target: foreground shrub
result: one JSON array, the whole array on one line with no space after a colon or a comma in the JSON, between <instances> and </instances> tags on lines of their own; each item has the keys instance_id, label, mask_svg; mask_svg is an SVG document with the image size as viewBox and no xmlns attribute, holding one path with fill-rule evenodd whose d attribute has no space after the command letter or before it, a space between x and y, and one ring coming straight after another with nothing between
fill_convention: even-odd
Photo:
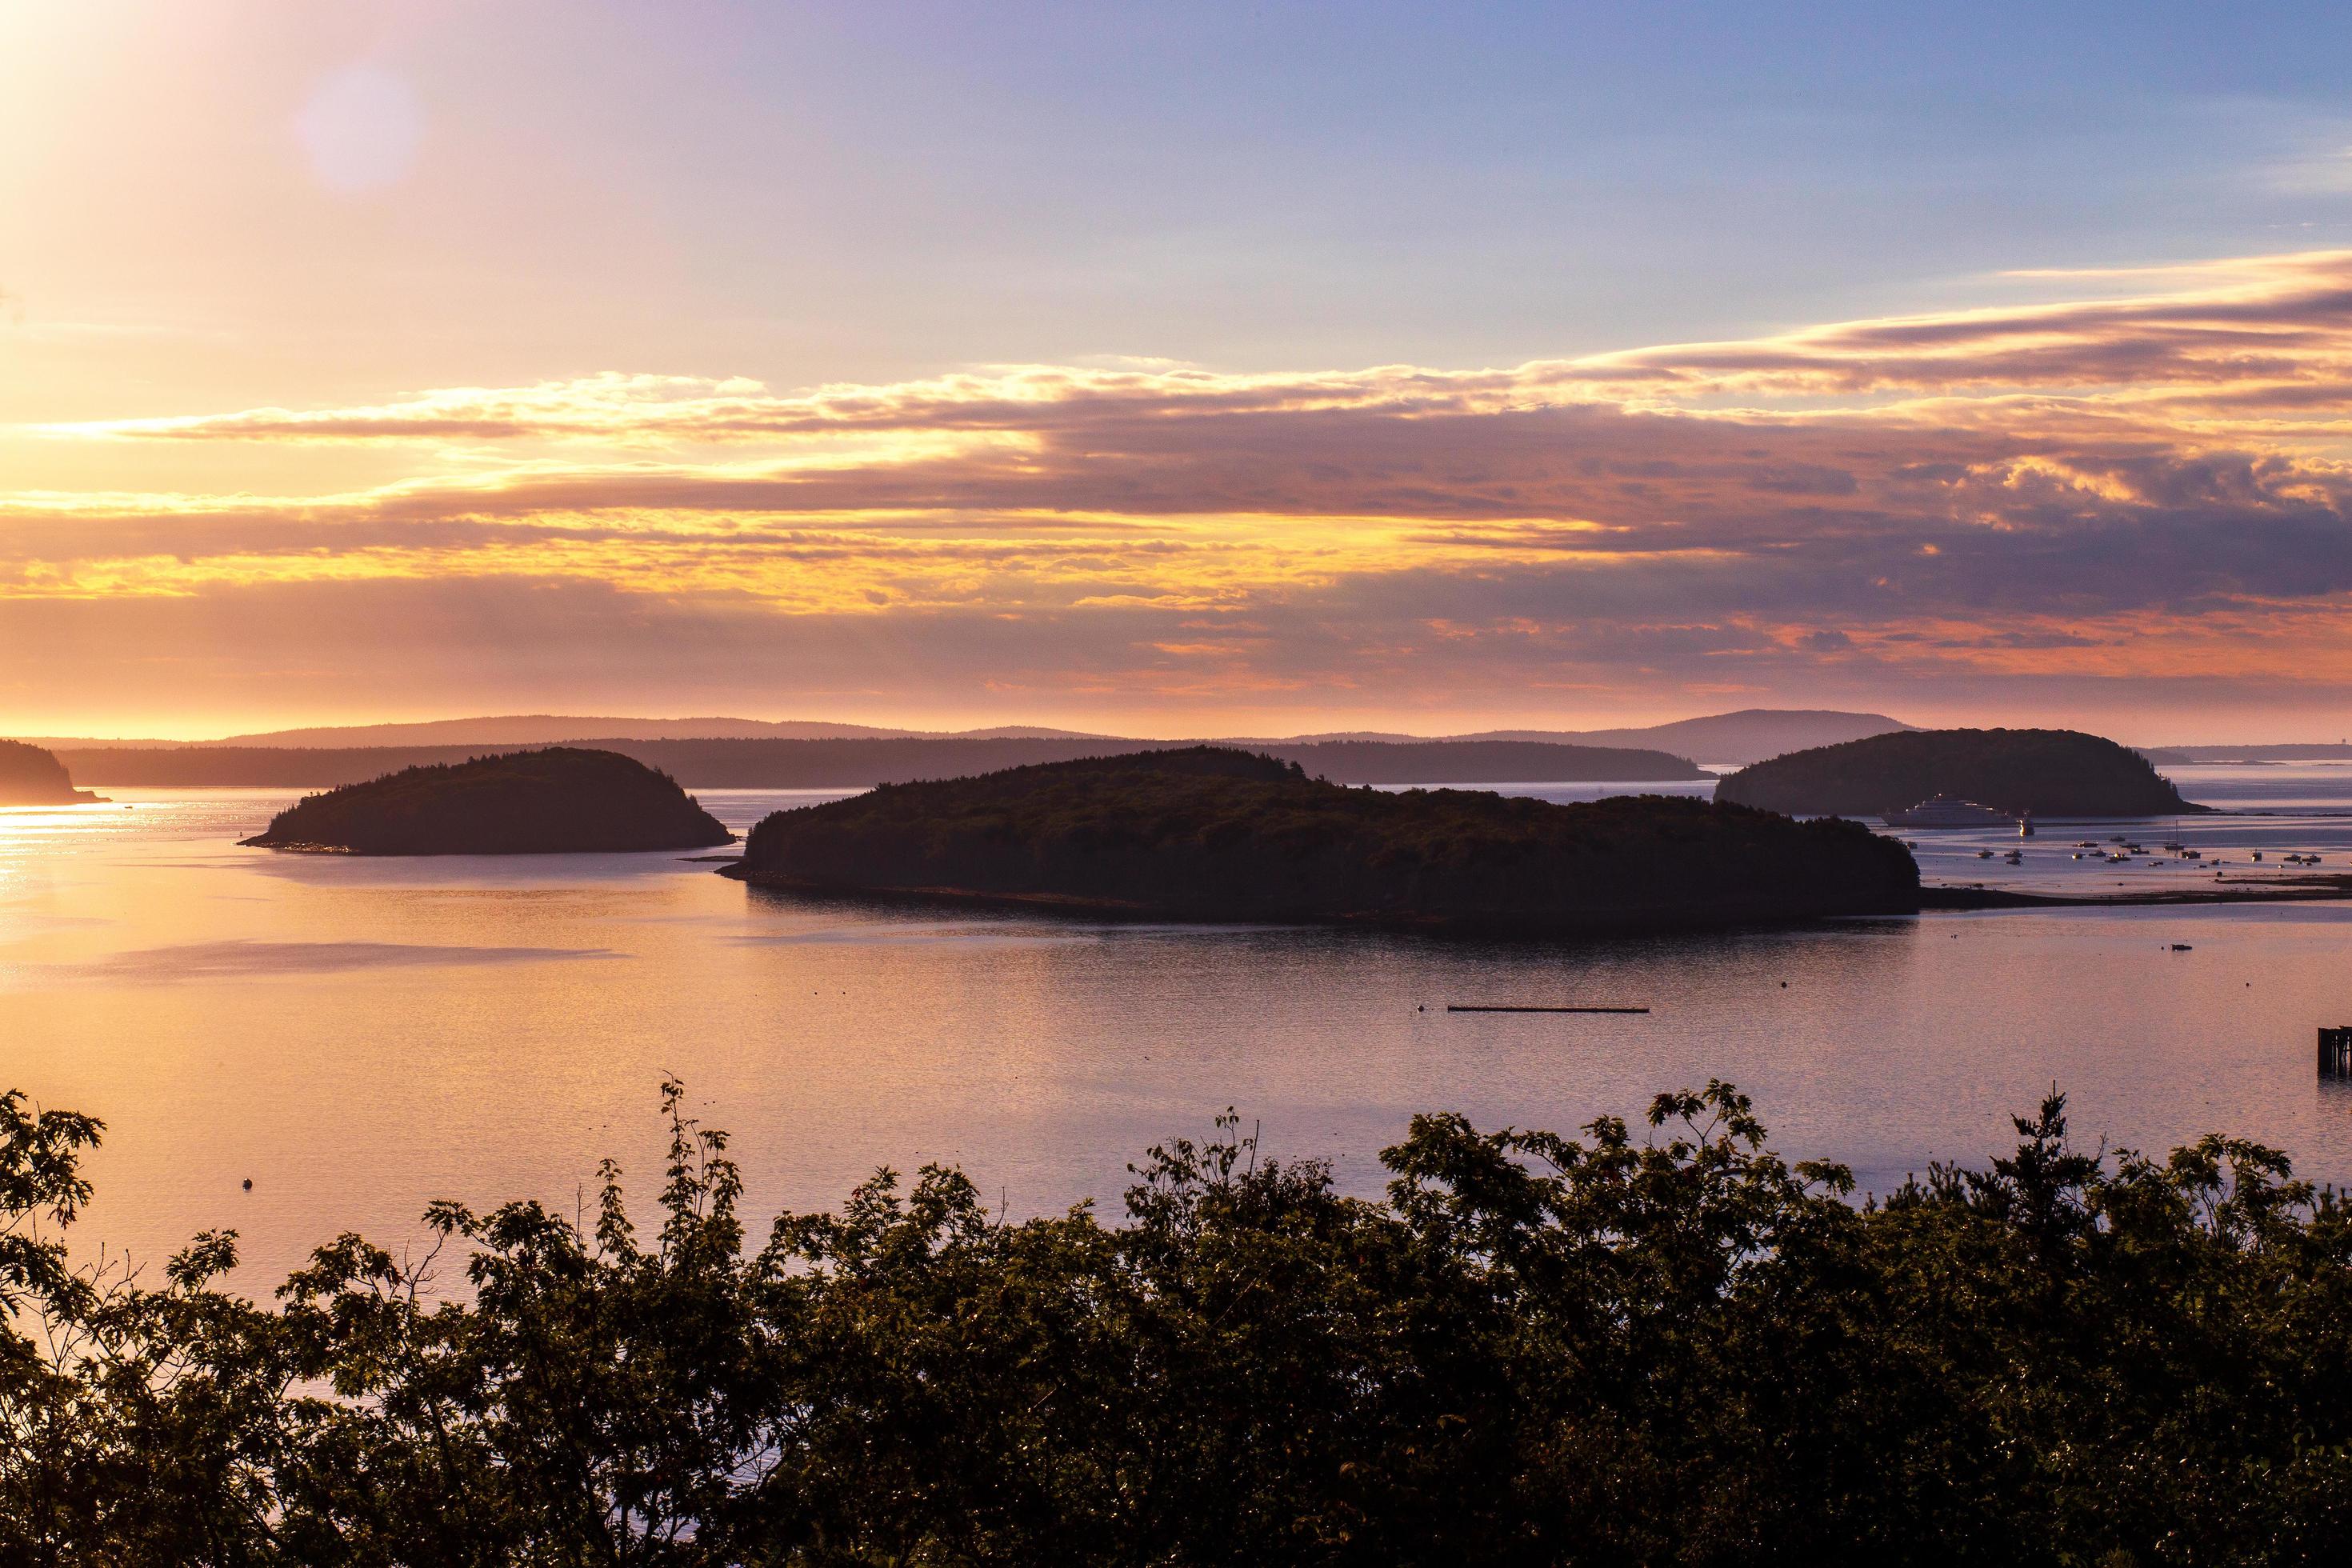
<instances>
[{"instance_id":1,"label":"foreground shrub","mask_svg":"<svg viewBox=\"0 0 2352 1568\"><path fill-rule=\"evenodd\" d=\"M89 1195L77 1166L98 1125L0 1097L0 1563L181 1564L2267 1563L2337 1562L2352 1536L2352 1251L2343 1206L2259 1145L2210 1138L2160 1161L2075 1152L2054 1093L1986 1170L1938 1169L1880 1204L1855 1204L1844 1170L1776 1158L1744 1097L1720 1084L1658 1100L1643 1133L1604 1118L1576 1140L1424 1115L1391 1151L1385 1202L1340 1196L1322 1165L1264 1161L1229 1116L1210 1141L1153 1149L1112 1226L1090 1211L1005 1224L958 1172L878 1173L834 1214L784 1215L752 1247L724 1135L687 1120L668 1086L671 1151L656 1232L635 1229L611 1167L593 1225L520 1202L487 1214L440 1205L427 1217L468 1289L436 1293L431 1270L348 1235L328 1245L264 1307L224 1290L233 1239L200 1237L156 1283L68 1268L58 1234Z\"/></svg>"}]
</instances>

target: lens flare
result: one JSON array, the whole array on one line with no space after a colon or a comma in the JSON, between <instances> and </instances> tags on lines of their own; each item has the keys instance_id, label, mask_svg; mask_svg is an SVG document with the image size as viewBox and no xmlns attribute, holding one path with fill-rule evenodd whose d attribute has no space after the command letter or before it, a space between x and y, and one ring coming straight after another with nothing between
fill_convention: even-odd
<instances>
[{"instance_id":1,"label":"lens flare","mask_svg":"<svg viewBox=\"0 0 2352 1568\"><path fill-rule=\"evenodd\" d=\"M395 184L407 175L414 164L424 129L424 113L411 87L401 78L379 67L361 63L332 73L319 84L294 121L295 134L313 174L325 188L340 195L360 195Z\"/></svg>"}]
</instances>

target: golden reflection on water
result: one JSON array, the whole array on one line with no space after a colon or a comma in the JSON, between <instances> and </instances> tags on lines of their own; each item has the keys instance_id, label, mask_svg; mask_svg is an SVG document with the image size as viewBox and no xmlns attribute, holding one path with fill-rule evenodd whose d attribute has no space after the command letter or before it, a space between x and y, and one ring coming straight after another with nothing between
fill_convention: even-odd
<instances>
[{"instance_id":1,"label":"golden reflection on water","mask_svg":"<svg viewBox=\"0 0 2352 1568\"><path fill-rule=\"evenodd\" d=\"M659 1167L654 1091L666 1072L686 1079L697 1111L733 1131L757 1205L825 1205L876 1163L960 1163L1017 1214L1096 1196L1115 1206L1128 1161L1156 1139L1199 1131L1229 1102L1263 1122L1270 1152L1331 1158L1351 1188L1378 1188L1377 1154L1416 1109L1458 1108L1484 1122L1571 1128L1603 1111L1636 1113L1653 1091L1726 1077L1752 1091L1785 1152L1845 1158L1880 1192L1933 1157L1979 1157L2053 1079L2074 1092L2082 1133L2154 1148L2216 1128L2283 1144L2314 1174L2352 1178L2352 1103L2314 1081L2313 1028L2352 1018L2352 913L2340 907L1958 915L1704 938L1521 946L1446 943L1305 931L1095 925L791 898L751 890L672 855L379 860L275 855L233 846L291 797L252 793L124 791L112 805L0 813L0 1079L110 1123L83 1234L154 1259L202 1227L241 1229L257 1289L341 1228L399 1243L430 1198L572 1200L605 1153L620 1156L649 1195ZM1445 1002L1646 1002L1648 1017L1445 1015ZM704 798L739 827L775 797L720 791Z\"/></svg>"}]
</instances>

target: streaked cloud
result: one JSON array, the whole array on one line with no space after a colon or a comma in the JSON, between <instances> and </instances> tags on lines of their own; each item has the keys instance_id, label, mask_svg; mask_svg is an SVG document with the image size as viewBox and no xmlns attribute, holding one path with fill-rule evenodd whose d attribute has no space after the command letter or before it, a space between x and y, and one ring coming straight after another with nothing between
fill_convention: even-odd
<instances>
[{"instance_id":1,"label":"streaked cloud","mask_svg":"<svg viewBox=\"0 0 2352 1568\"><path fill-rule=\"evenodd\" d=\"M173 625L215 628L173 655L182 674L247 701L268 672L327 687L383 655L345 624L352 606L513 658L478 616L541 626L545 640L515 688L549 700L551 669L610 682L615 660L660 676L646 703L700 706L723 679L766 712L864 689L863 675L895 668L939 702L1174 712L1222 703L1395 717L1417 709L1522 714L1879 691L1881 705L2107 690L2153 703L2210 703L2213 682L2331 700L2347 695L2352 605L2352 251L2112 271L2131 294L1826 324L1771 336L1464 371L1406 366L1244 376L1154 362L986 368L906 383L777 392L746 379L614 374L509 388L446 388L342 408L261 408L20 427L17 442L110 447L133 477L173 451L345 448L400 475L306 496L171 488L61 489L0 496L0 598L80 645L100 626L126 657L150 657ZM244 605L236 629L206 616Z\"/></svg>"}]
</instances>

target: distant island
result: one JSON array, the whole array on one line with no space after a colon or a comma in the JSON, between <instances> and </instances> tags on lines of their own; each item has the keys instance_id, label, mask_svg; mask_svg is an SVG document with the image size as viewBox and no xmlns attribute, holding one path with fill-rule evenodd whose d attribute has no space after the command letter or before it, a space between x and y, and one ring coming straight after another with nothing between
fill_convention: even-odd
<instances>
[{"instance_id":1,"label":"distant island","mask_svg":"<svg viewBox=\"0 0 2352 1568\"><path fill-rule=\"evenodd\" d=\"M667 775L615 752L572 748L549 748L405 770L306 798L277 816L265 833L241 842L251 847L371 855L509 854L698 848L730 843L734 837Z\"/></svg>"},{"instance_id":2,"label":"distant island","mask_svg":"<svg viewBox=\"0 0 2352 1568\"><path fill-rule=\"evenodd\" d=\"M104 753L110 768L127 752L308 752L317 754L381 753L397 748L410 753L399 765L449 760L449 754L555 744L593 745L639 754L618 742L741 740L887 740L923 743L1008 741L1085 742L1089 755L1207 743L1293 755L1297 750L1334 742L1372 742L1403 747L1520 742L1592 752L1617 751L1653 759L1637 766L1654 767L1658 757L1732 764L1910 727L1886 715L1832 710L1751 709L1646 726L1588 731L1516 729L1432 736L1370 731L1181 740L1118 736L1018 723L938 733L824 721L768 721L720 716L656 719L591 715L505 715L280 730L190 742L52 739L41 742L58 751ZM1479 774L1484 783L1603 777L1628 782L1684 775L1644 773L1568 773ZM1470 782L1469 774L1449 772L1408 782ZM142 778L141 784L194 783L193 778ZM862 787L884 779L823 780ZM206 783L283 782L212 777ZM1018 758L1019 763L1057 760L1044 755ZM1480 765L1457 757L1452 768ZM1330 774L1337 782L1375 782ZM353 782L312 778L307 784ZM1296 756L1312 773L1316 763Z\"/></svg>"},{"instance_id":3,"label":"distant island","mask_svg":"<svg viewBox=\"0 0 2352 1568\"><path fill-rule=\"evenodd\" d=\"M2158 766L2209 763L2277 764L2299 763L2337 763L2352 761L2352 743L2343 742L2301 742L2245 745L2203 745L2139 748L2144 755Z\"/></svg>"},{"instance_id":4,"label":"distant island","mask_svg":"<svg viewBox=\"0 0 2352 1568\"><path fill-rule=\"evenodd\" d=\"M1654 783L1704 781L1712 776L1686 757L1654 749L1570 744L1519 740L1455 740L1440 742L1327 740L1249 748L1297 765L1308 775L1339 784Z\"/></svg>"},{"instance_id":5,"label":"distant island","mask_svg":"<svg viewBox=\"0 0 2352 1568\"><path fill-rule=\"evenodd\" d=\"M1412 929L1547 933L1700 927L1916 910L1918 870L1903 846L1848 822L1800 823L1771 813L1685 798L1635 796L1567 805L1465 790L1380 792L1313 780L1296 763L1228 748L1198 747L1018 768L971 778L886 786L853 799L770 815L751 834L743 859L722 873L768 886L1000 900L1202 921L1353 923Z\"/></svg>"},{"instance_id":6,"label":"distant island","mask_svg":"<svg viewBox=\"0 0 2352 1568\"><path fill-rule=\"evenodd\" d=\"M104 797L74 788L68 771L48 750L17 742L0 739L0 805L32 805L97 803Z\"/></svg>"},{"instance_id":7,"label":"distant island","mask_svg":"<svg viewBox=\"0 0 2352 1568\"><path fill-rule=\"evenodd\" d=\"M1791 752L1912 728L1902 721L1882 714L1836 710L1751 709L1641 727L1552 733L1505 730L1460 739L1540 739L1588 746L1635 746L1659 749L1714 763L1745 763Z\"/></svg>"},{"instance_id":8,"label":"distant island","mask_svg":"<svg viewBox=\"0 0 2352 1568\"><path fill-rule=\"evenodd\" d=\"M1785 755L1755 764L1726 778L1715 792L1717 800L1799 816L1881 816L1939 796L1977 803L2007 814L2064 817L2115 817L2186 815L2209 809L2189 802L2140 754L2102 737L2064 730L1958 730L1899 731Z\"/></svg>"},{"instance_id":9,"label":"distant island","mask_svg":"<svg viewBox=\"0 0 2352 1568\"><path fill-rule=\"evenodd\" d=\"M880 784L966 776L1022 765L1163 749L1170 742L1063 737L882 737L837 738L578 739L577 744L621 754L704 788L866 788ZM1711 777L1685 757L1661 751L1508 741L1399 742L1327 740L1263 748L1315 773L1345 784L1693 783ZM153 786L228 785L327 788L369 780L403 768L463 763L480 753L466 745L333 748L206 745L172 747L96 747L61 752L79 776L112 784Z\"/></svg>"}]
</instances>

